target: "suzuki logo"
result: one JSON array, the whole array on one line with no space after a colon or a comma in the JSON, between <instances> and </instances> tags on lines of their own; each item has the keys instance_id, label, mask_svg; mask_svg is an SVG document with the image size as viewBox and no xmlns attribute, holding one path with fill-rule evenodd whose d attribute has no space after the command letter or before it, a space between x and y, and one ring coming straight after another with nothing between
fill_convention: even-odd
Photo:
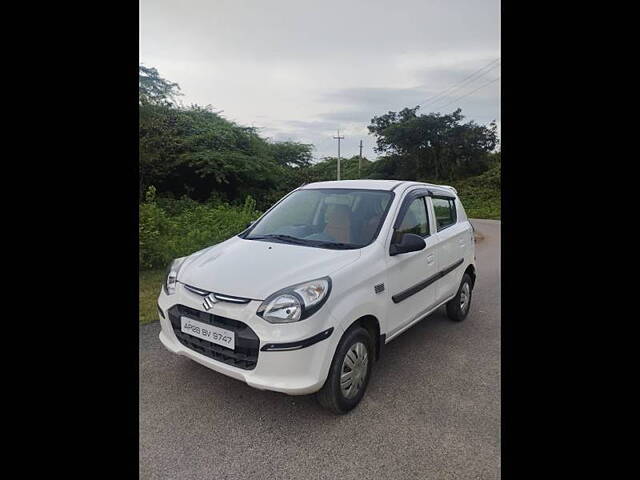
<instances>
[{"instance_id":1,"label":"suzuki logo","mask_svg":"<svg viewBox=\"0 0 640 480\"><path fill-rule=\"evenodd\" d=\"M218 301L214 294L210 292L204 299L203 306L207 311L211 309L215 303L219 302Z\"/></svg>"}]
</instances>

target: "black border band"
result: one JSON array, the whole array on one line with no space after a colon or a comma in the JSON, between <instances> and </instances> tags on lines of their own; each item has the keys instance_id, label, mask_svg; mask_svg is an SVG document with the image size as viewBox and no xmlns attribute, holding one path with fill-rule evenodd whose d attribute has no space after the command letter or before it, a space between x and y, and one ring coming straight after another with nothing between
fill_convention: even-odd
<instances>
[{"instance_id":1,"label":"black border band","mask_svg":"<svg viewBox=\"0 0 640 480\"><path fill-rule=\"evenodd\" d=\"M460 259L452 265L428 278L409 288L397 294L392 296L392 301L396 304L406 299L422 290L443 277L454 270L464 262L464 259Z\"/></svg>"},{"instance_id":2,"label":"black border band","mask_svg":"<svg viewBox=\"0 0 640 480\"><path fill-rule=\"evenodd\" d=\"M259 350L263 351L290 351L297 350L308 347L317 343L330 337L335 327L332 327L311 337L297 342L281 343L276 344L272 343L266 344Z\"/></svg>"}]
</instances>

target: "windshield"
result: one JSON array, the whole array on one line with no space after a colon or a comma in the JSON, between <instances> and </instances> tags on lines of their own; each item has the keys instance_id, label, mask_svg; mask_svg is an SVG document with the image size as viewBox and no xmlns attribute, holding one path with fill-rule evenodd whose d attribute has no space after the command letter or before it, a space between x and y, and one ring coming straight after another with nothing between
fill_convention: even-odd
<instances>
[{"instance_id":1,"label":"windshield","mask_svg":"<svg viewBox=\"0 0 640 480\"><path fill-rule=\"evenodd\" d=\"M355 189L305 189L296 191L287 197L257 223L243 238L251 240L266 240L330 248L361 248L371 243L375 238L384 220L393 195L390 191Z\"/></svg>"}]
</instances>

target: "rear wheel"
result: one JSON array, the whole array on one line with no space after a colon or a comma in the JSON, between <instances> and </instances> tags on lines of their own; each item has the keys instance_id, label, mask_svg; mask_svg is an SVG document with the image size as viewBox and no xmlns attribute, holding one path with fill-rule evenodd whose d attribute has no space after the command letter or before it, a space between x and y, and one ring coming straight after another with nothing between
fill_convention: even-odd
<instances>
[{"instance_id":1,"label":"rear wheel","mask_svg":"<svg viewBox=\"0 0 640 480\"><path fill-rule=\"evenodd\" d=\"M364 395L368 384L374 355L372 339L367 330L359 326L347 331L341 340L336 350L329 373L324 385L317 395L319 403L324 407L338 414L344 414L356 407Z\"/></svg>"},{"instance_id":2,"label":"rear wheel","mask_svg":"<svg viewBox=\"0 0 640 480\"><path fill-rule=\"evenodd\" d=\"M455 297L446 304L446 308L449 318L455 321L463 321L467 316L470 308L470 304L472 296L472 287L473 283L471 278L466 272L463 276L459 289Z\"/></svg>"}]
</instances>

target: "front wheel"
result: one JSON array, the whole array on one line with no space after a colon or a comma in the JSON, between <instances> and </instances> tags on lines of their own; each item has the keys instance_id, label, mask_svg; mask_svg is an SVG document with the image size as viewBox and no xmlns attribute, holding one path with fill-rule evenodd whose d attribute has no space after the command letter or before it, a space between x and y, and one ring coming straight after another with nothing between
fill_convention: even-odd
<instances>
[{"instance_id":1,"label":"front wheel","mask_svg":"<svg viewBox=\"0 0 640 480\"><path fill-rule=\"evenodd\" d=\"M446 304L446 308L449 318L455 321L462 321L466 318L469 311L472 294L472 287L473 283L470 276L466 273L463 276L459 289L455 297Z\"/></svg>"},{"instance_id":2,"label":"front wheel","mask_svg":"<svg viewBox=\"0 0 640 480\"><path fill-rule=\"evenodd\" d=\"M324 407L338 414L344 414L356 407L363 397L369 381L373 359L373 342L367 330L362 327L356 327L347 331L337 347L327 379L324 385L317 395L319 403Z\"/></svg>"}]
</instances>

